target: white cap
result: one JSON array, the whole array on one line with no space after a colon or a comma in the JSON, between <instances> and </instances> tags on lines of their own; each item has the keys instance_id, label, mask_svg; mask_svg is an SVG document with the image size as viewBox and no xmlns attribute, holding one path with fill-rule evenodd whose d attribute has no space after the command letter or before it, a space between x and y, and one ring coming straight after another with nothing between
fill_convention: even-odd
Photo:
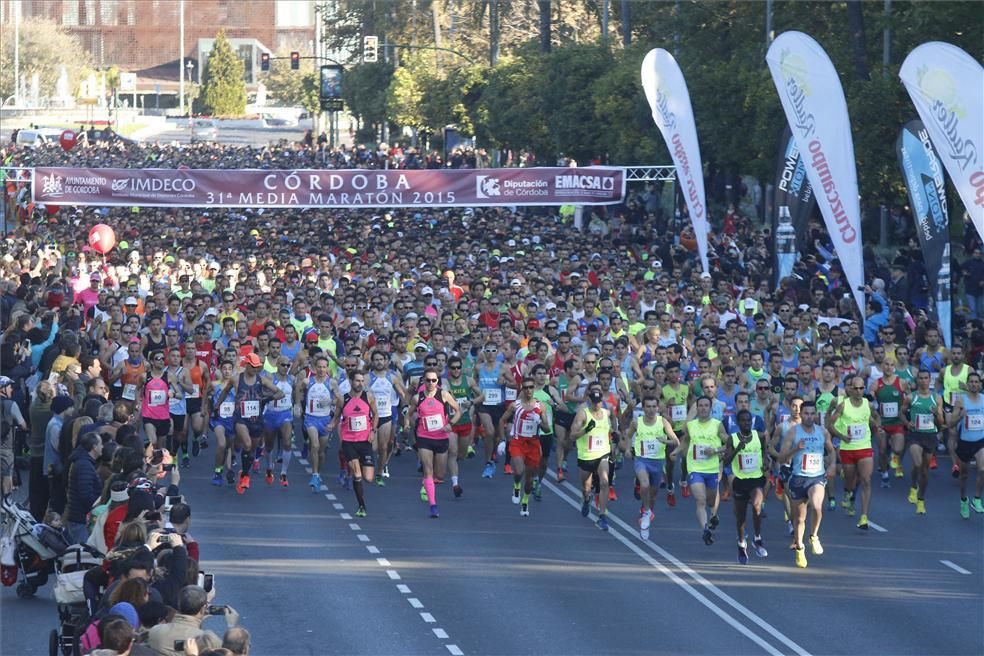
<instances>
[{"instance_id":1,"label":"white cap","mask_svg":"<svg viewBox=\"0 0 984 656\"><path fill-rule=\"evenodd\" d=\"M130 296L125 299L125 305L134 305L134 306L138 305L138 301L134 296Z\"/></svg>"},{"instance_id":2,"label":"white cap","mask_svg":"<svg viewBox=\"0 0 984 656\"><path fill-rule=\"evenodd\" d=\"M513 286L522 286L522 282L518 279L515 278L511 280L510 285Z\"/></svg>"},{"instance_id":3,"label":"white cap","mask_svg":"<svg viewBox=\"0 0 984 656\"><path fill-rule=\"evenodd\" d=\"M421 289L421 295L433 295L433 290L430 286L426 286Z\"/></svg>"}]
</instances>

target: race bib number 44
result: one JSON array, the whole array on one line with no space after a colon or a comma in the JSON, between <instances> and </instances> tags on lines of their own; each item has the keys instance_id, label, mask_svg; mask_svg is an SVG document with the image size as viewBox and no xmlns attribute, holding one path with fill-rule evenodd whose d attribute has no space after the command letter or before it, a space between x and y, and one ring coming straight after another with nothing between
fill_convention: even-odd
<instances>
[{"instance_id":1,"label":"race bib number 44","mask_svg":"<svg viewBox=\"0 0 984 656\"><path fill-rule=\"evenodd\" d=\"M685 405L672 405L670 411L671 417L671 421L675 422L679 422L685 420L687 413L687 409Z\"/></svg>"}]
</instances>

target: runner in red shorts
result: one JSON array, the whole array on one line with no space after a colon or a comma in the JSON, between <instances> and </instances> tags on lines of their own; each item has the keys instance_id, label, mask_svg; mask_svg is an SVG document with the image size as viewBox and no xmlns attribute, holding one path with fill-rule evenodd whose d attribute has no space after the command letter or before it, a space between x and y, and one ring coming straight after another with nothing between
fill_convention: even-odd
<instances>
[{"instance_id":1,"label":"runner in red shorts","mask_svg":"<svg viewBox=\"0 0 984 656\"><path fill-rule=\"evenodd\" d=\"M508 448L514 480L512 498L512 502L521 506L520 513L522 517L529 517L529 496L533 490L533 483L539 469L542 454L539 439L539 435L546 416L546 410L540 401L534 399L534 382L528 379L522 383L520 398L506 409L499 423L503 433L509 436ZM506 433L505 427L511 421L512 429Z\"/></svg>"}]
</instances>

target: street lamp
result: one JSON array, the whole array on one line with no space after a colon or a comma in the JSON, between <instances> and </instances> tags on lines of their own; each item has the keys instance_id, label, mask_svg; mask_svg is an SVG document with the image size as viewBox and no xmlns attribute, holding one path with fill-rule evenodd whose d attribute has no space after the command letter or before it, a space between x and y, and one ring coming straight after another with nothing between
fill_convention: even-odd
<instances>
[{"instance_id":1,"label":"street lamp","mask_svg":"<svg viewBox=\"0 0 984 656\"><path fill-rule=\"evenodd\" d=\"M189 59L185 65L187 73L188 84L191 85L193 78L193 74L194 62ZM189 92L188 107L189 119L191 115L191 106L192 104L190 96L191 95Z\"/></svg>"}]
</instances>

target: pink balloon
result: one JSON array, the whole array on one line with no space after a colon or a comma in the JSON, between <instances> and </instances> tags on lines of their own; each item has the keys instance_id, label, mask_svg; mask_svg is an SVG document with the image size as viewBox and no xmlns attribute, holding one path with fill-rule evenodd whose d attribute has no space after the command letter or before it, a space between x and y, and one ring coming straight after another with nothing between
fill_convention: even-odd
<instances>
[{"instance_id":1,"label":"pink balloon","mask_svg":"<svg viewBox=\"0 0 984 656\"><path fill-rule=\"evenodd\" d=\"M77 143L78 139L78 134L71 130L65 130L61 133L59 142L64 151L68 152L68 151L72 150Z\"/></svg>"},{"instance_id":2,"label":"pink balloon","mask_svg":"<svg viewBox=\"0 0 984 656\"><path fill-rule=\"evenodd\" d=\"M101 254L105 254L112 250L116 244L116 236L114 230L110 227L104 224L96 224L90 231L88 237L88 244L92 249Z\"/></svg>"}]
</instances>

